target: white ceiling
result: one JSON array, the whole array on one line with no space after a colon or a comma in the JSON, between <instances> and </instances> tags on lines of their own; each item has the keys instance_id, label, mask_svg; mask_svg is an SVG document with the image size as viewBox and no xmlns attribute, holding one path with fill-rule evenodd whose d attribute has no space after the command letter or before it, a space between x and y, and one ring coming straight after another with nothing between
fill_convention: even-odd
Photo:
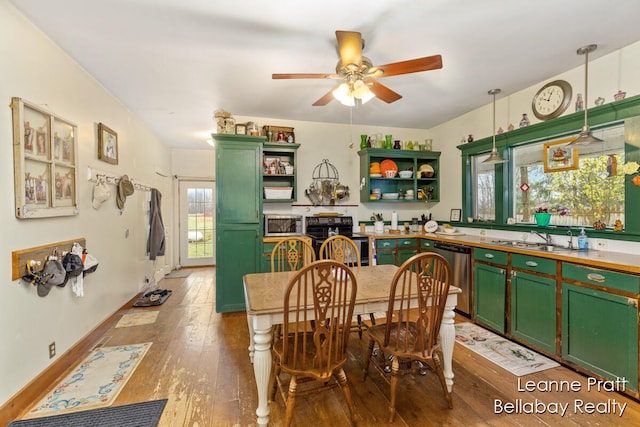
<instances>
[{"instance_id":1,"label":"white ceiling","mask_svg":"<svg viewBox=\"0 0 640 427\"><path fill-rule=\"evenodd\" d=\"M21 12L145 122L171 147L202 148L207 134L215 128L212 111L223 108L235 115L281 119L341 123L350 123L349 108L333 101L323 108L310 105L333 87L334 80L271 80L271 73L333 73L338 59L334 30L360 31L365 39L364 54L378 65L437 54L443 55L443 69L382 79L381 82L404 97L391 105L376 99L353 111L352 122L358 124L428 129L492 101L487 90L501 87L503 97L583 64L585 58L576 54L576 48L594 42L599 48L588 57L592 60L640 40L640 0L534 0L529 2L509 0L327 0L310 2L297 0L9 0Z\"/></svg>"}]
</instances>

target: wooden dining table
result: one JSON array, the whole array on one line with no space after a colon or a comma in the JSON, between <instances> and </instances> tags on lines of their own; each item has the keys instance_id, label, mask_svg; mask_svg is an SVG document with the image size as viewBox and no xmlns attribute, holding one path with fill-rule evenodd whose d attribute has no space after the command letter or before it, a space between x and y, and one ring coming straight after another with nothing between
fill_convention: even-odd
<instances>
[{"instance_id":1,"label":"wooden dining table","mask_svg":"<svg viewBox=\"0 0 640 427\"><path fill-rule=\"evenodd\" d=\"M246 307L250 338L249 355L253 364L258 396L258 407L256 411L258 425L267 425L269 421L268 389L272 366L272 357L271 353L272 337L271 332L273 325L282 324L284 315L284 294L290 280L296 272L269 272L248 274L243 277ZM352 268L357 284L357 294L354 309L354 315L387 311L391 282L398 268L395 264L357 267ZM455 338L454 317L454 309L457 303L457 295L461 292L459 288L451 286L445 308L440 333L443 355L444 374L448 390L452 392L454 375L452 368L452 358Z\"/></svg>"}]
</instances>

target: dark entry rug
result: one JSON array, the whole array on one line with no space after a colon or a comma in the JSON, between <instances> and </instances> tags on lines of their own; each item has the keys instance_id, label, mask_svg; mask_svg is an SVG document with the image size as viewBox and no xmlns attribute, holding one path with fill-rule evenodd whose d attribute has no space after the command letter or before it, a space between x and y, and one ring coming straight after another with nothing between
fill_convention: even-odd
<instances>
[{"instance_id":1,"label":"dark entry rug","mask_svg":"<svg viewBox=\"0 0 640 427\"><path fill-rule=\"evenodd\" d=\"M157 306L162 304L172 295L172 290L156 289L156 290L146 293L133 303L133 307L142 307Z\"/></svg>"},{"instance_id":2,"label":"dark entry rug","mask_svg":"<svg viewBox=\"0 0 640 427\"><path fill-rule=\"evenodd\" d=\"M167 399L158 400L97 409L44 417L13 421L6 427L156 427L163 412Z\"/></svg>"}]
</instances>

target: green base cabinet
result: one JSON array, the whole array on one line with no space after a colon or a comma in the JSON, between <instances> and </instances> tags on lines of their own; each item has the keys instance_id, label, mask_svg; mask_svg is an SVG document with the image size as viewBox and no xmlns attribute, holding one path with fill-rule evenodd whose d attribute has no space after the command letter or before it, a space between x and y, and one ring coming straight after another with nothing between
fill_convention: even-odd
<instances>
[{"instance_id":1,"label":"green base cabinet","mask_svg":"<svg viewBox=\"0 0 640 427\"><path fill-rule=\"evenodd\" d=\"M398 247L397 257L399 266L412 257L418 253L417 239L411 238L405 238L401 239L398 239L397 243Z\"/></svg>"},{"instance_id":2,"label":"green base cabinet","mask_svg":"<svg viewBox=\"0 0 640 427\"><path fill-rule=\"evenodd\" d=\"M511 334L529 343L554 354L556 353L556 280L520 272L516 272L513 276L511 282Z\"/></svg>"},{"instance_id":3,"label":"green base cabinet","mask_svg":"<svg viewBox=\"0 0 640 427\"><path fill-rule=\"evenodd\" d=\"M259 259L261 255L259 248L261 248L259 227L249 225L236 225L218 228L216 237L217 251L216 284L216 312L223 312L244 311L245 307L243 280L245 274L259 272Z\"/></svg>"},{"instance_id":4,"label":"green base cabinet","mask_svg":"<svg viewBox=\"0 0 640 427\"><path fill-rule=\"evenodd\" d=\"M614 294L567 283L562 284L562 357L587 369L605 378L612 380L623 378L628 381L627 388L634 391L638 391L638 307L630 303L629 298Z\"/></svg>"},{"instance_id":5,"label":"green base cabinet","mask_svg":"<svg viewBox=\"0 0 640 427\"><path fill-rule=\"evenodd\" d=\"M505 333L506 315L506 270L502 268L478 263L474 263L474 317L476 322L492 328L498 332Z\"/></svg>"}]
</instances>

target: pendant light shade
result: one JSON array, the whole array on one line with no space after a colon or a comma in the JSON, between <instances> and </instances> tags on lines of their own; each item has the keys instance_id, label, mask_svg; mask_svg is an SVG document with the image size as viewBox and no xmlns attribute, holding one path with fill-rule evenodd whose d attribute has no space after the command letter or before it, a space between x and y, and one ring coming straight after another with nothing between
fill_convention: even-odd
<instances>
[{"instance_id":1,"label":"pendant light shade","mask_svg":"<svg viewBox=\"0 0 640 427\"><path fill-rule=\"evenodd\" d=\"M581 55L585 55L585 82L584 95L585 93L584 102L584 123L581 131L577 138L566 145L588 145L594 143L602 143L603 140L593 136L588 125L588 58L589 52L595 51L598 46L595 44L591 44L586 46L582 47L577 50L577 54Z\"/></svg>"},{"instance_id":2,"label":"pendant light shade","mask_svg":"<svg viewBox=\"0 0 640 427\"><path fill-rule=\"evenodd\" d=\"M481 163L490 164L495 164L504 163L508 161L500 156L496 148L495 141L495 120L496 122L495 115L496 117L495 108L495 98L496 94L500 93L502 89L492 89L487 92L493 96L493 112L492 149L490 154L488 158Z\"/></svg>"}]
</instances>

